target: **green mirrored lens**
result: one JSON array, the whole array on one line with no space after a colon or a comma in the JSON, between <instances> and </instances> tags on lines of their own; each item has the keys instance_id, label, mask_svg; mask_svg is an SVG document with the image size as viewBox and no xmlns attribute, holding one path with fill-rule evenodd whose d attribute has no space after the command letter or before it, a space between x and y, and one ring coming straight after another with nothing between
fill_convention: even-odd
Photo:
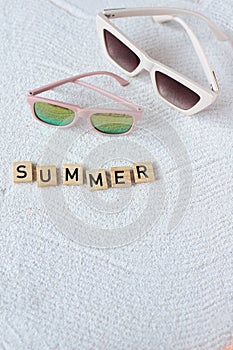
<instances>
[{"instance_id":1,"label":"green mirrored lens","mask_svg":"<svg viewBox=\"0 0 233 350\"><path fill-rule=\"evenodd\" d=\"M103 133L110 134L120 134L128 132L132 127L133 123L133 117L129 115L125 114L107 113L97 113L92 115L91 116L91 121L93 126L99 131Z\"/></svg>"},{"instance_id":2,"label":"green mirrored lens","mask_svg":"<svg viewBox=\"0 0 233 350\"><path fill-rule=\"evenodd\" d=\"M42 121L48 124L58 126L64 126L69 124L74 120L75 114L72 110L45 102L36 102L34 105L34 110L37 117Z\"/></svg>"}]
</instances>

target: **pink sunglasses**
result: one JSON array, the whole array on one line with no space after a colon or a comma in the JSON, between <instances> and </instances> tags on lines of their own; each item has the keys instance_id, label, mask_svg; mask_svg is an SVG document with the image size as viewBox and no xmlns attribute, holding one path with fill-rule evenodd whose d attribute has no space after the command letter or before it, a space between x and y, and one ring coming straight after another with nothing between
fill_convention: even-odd
<instances>
[{"instance_id":1,"label":"pink sunglasses","mask_svg":"<svg viewBox=\"0 0 233 350\"><path fill-rule=\"evenodd\" d=\"M96 72L91 72L64 79L41 87L28 92L27 97L27 101L31 107L31 110L34 118L38 121L49 126L59 128L64 128L72 126L77 120L80 117L88 119L90 126L100 133L110 135L124 135L129 133L134 129L136 122L141 118L143 109L141 107L130 102L109 92L85 82L78 80L82 78L94 75L107 75L112 77L118 81L123 87L130 83L126 80L113 73L102 71L98 71ZM128 109L115 109L93 108L83 108L77 105L72 104L37 96L39 94L67 83L75 83L81 85L98 92L128 107Z\"/></svg>"}]
</instances>

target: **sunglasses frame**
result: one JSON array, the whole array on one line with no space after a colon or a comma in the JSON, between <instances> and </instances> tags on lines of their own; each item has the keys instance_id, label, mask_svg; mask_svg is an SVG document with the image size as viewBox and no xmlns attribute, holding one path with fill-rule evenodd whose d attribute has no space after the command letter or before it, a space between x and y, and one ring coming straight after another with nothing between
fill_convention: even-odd
<instances>
[{"instance_id":1,"label":"sunglasses frame","mask_svg":"<svg viewBox=\"0 0 233 350\"><path fill-rule=\"evenodd\" d=\"M33 117L39 122L44 125L55 128L67 128L73 126L77 121L80 117L88 120L88 125L92 128L97 132L102 135L115 136L127 135L133 131L137 122L141 118L143 111L141 107L137 105L100 88L85 82L79 80L79 79L90 76L97 75L107 75L115 79L121 86L125 86L130 83L126 80L113 73L105 71L97 71L95 72L90 72L78 75L55 82L30 91L28 93L26 99L30 106ZM91 89L104 95L111 99L120 103L127 106L130 109L94 108L83 108L78 105L72 104L43 97L36 96L41 93L62 85L67 83L74 83L85 87ZM129 131L124 133L114 134L102 132L95 128L91 121L91 115L95 114L97 113L104 113L123 114L127 114L133 117L133 123ZM74 120L70 124L62 126L58 126L54 125L44 122L38 118L35 112L34 108L35 102L43 102L62 107L72 110L75 114Z\"/></svg>"},{"instance_id":2,"label":"sunglasses frame","mask_svg":"<svg viewBox=\"0 0 233 350\"><path fill-rule=\"evenodd\" d=\"M134 8L130 9L110 9L98 14L96 20L98 34L106 57L125 74L131 77L135 76L141 72L144 69L149 72L154 90L156 95L169 105L182 113L186 115L192 115L202 110L214 102L219 93L219 88L215 74L210 66L203 50L195 34L182 19L176 16L178 14L190 14L200 18L207 23L214 33L218 40L226 41L229 38L217 28L214 23L204 16L196 12L181 9L163 8ZM171 68L152 58L133 41L126 36L123 32L110 21L110 19L126 17L133 17L135 16L148 16L152 17L154 21L162 23L170 20L174 20L180 24L187 32L197 54L209 83L210 87L209 90L187 77ZM176 106L164 98L159 92L155 76L157 71L162 73L182 84L190 89L199 95L200 99L192 108L185 110ZM124 44L137 55L140 61L139 65L131 72L127 71L111 58L108 52L106 44L104 31L107 30Z\"/></svg>"}]
</instances>

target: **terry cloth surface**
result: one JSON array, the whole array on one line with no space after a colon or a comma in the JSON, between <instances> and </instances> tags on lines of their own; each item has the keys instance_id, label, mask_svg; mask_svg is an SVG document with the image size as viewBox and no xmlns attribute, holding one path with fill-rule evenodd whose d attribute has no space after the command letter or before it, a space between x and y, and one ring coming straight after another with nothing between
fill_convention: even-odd
<instances>
[{"instance_id":1,"label":"terry cloth surface","mask_svg":"<svg viewBox=\"0 0 233 350\"><path fill-rule=\"evenodd\" d=\"M193 29L200 40L219 81L221 92L215 103L204 111L192 117L186 117L167 106L155 96L148 73L144 72L130 80L128 87L122 87L110 78L96 77L87 80L143 106L144 115L132 135L114 138L97 135L82 118L72 129L58 130L41 125L34 120L25 99L27 91L56 80L92 70L109 70L125 76L105 58L96 33L95 15L104 8L144 6L179 7L201 12L210 18L226 33L233 36L233 15L232 0L168 1L117 1L35 0L13 1L1 0L0 24L0 97L1 101L0 162L0 349L15 350L37 349L112 350L221 350L232 340L232 217L231 213L232 175L233 57L231 43L217 41L207 26L195 17L182 16ZM60 170L62 163L82 163L88 169L109 168L113 165L131 165L132 161L153 161L156 175L154 183L90 193L86 186L38 189L36 184L12 184L12 161L32 160L34 164L42 165L55 164ZM203 72L188 38L181 27L176 23L154 24L149 17L118 20L119 26L151 56L206 85ZM85 106L113 106L111 101L82 87L68 85L49 92L47 96Z\"/></svg>"}]
</instances>

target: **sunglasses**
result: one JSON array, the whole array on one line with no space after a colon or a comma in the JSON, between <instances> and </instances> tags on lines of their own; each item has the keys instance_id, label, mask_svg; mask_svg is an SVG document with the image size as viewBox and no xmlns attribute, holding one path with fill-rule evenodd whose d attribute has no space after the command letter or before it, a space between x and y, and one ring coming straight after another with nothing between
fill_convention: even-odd
<instances>
[{"instance_id":1,"label":"sunglasses","mask_svg":"<svg viewBox=\"0 0 233 350\"><path fill-rule=\"evenodd\" d=\"M104 71L99 71L97 72L91 72L79 75L69 78L61 80L31 91L27 95L27 102L29 103L33 115L36 120L48 126L59 128L64 128L72 126L77 120L80 117L88 119L89 125L96 131L102 134L113 135L125 135L131 132L134 128L136 123L141 117L143 111L141 107L111 93L95 86L79 80L82 78L95 75L107 75L113 78L123 86L129 85L129 82L115 74ZM77 105L72 104L37 96L37 95L41 93L62 85L68 83L73 83L81 85L87 88L91 89L104 95L111 99L120 103L127 107L127 109L115 109L93 108L83 108Z\"/></svg>"},{"instance_id":2,"label":"sunglasses","mask_svg":"<svg viewBox=\"0 0 233 350\"><path fill-rule=\"evenodd\" d=\"M204 16L198 13L187 10L167 8L134 8L130 9L111 9L105 10L97 15L97 29L105 54L109 60L123 72L129 76L135 76L145 68L150 74L155 93L158 96L169 105L187 115L192 115L202 110L214 102L219 92L219 86L214 72L211 68L204 52L195 34L185 22L180 18L175 15L180 14L187 14L195 16L205 21L212 30L218 40L225 41L229 38L218 29L214 23ZM110 19L129 17L134 17L136 16L151 16L155 22L161 23L173 20L180 24L186 31L193 45L202 66L210 87L206 88L202 86L185 76L179 73L165 65L149 57L147 53L141 49L110 21Z\"/></svg>"}]
</instances>

